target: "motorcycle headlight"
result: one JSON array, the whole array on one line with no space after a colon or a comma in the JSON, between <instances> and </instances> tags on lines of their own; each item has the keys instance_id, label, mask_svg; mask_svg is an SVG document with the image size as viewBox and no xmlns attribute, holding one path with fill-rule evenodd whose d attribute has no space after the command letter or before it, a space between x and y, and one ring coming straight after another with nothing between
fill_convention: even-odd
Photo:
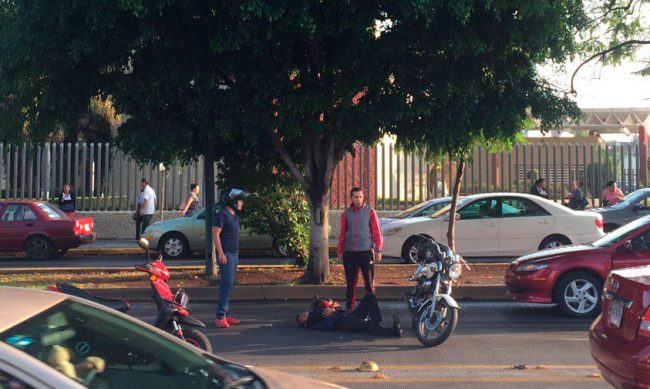
<instances>
[{"instance_id":1,"label":"motorcycle headlight","mask_svg":"<svg viewBox=\"0 0 650 389\"><path fill-rule=\"evenodd\" d=\"M394 228L390 228L385 230L383 233L384 236L388 236L393 235L401 231L402 228L400 227L396 227Z\"/></svg>"},{"instance_id":2,"label":"motorcycle headlight","mask_svg":"<svg viewBox=\"0 0 650 389\"><path fill-rule=\"evenodd\" d=\"M463 267L461 263L453 263L449 268L449 278L454 279L454 280L459 278L462 274Z\"/></svg>"},{"instance_id":3,"label":"motorcycle headlight","mask_svg":"<svg viewBox=\"0 0 650 389\"><path fill-rule=\"evenodd\" d=\"M536 263L527 263L525 264L520 266L514 271L521 272L528 272L537 271L548 267L548 264Z\"/></svg>"}]
</instances>

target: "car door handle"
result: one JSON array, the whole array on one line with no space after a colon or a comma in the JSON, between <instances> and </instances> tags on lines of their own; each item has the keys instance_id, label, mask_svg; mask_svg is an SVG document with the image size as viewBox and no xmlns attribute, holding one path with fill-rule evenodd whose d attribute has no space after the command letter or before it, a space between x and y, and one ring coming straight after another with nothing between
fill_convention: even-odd
<instances>
[{"instance_id":1,"label":"car door handle","mask_svg":"<svg viewBox=\"0 0 650 389\"><path fill-rule=\"evenodd\" d=\"M27 222L26 227L34 227L34 223L28 223Z\"/></svg>"},{"instance_id":2,"label":"car door handle","mask_svg":"<svg viewBox=\"0 0 650 389\"><path fill-rule=\"evenodd\" d=\"M496 227L496 223L492 222L489 222L485 224L487 227Z\"/></svg>"},{"instance_id":3,"label":"car door handle","mask_svg":"<svg viewBox=\"0 0 650 389\"><path fill-rule=\"evenodd\" d=\"M539 224L543 224L546 225L551 224L551 221L547 220L543 220L538 222Z\"/></svg>"}]
</instances>

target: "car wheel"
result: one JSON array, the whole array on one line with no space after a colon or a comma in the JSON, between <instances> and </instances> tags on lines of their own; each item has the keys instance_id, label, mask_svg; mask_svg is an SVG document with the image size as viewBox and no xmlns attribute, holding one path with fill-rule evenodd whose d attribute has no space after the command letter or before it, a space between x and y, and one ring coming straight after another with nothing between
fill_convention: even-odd
<instances>
[{"instance_id":1,"label":"car wheel","mask_svg":"<svg viewBox=\"0 0 650 389\"><path fill-rule=\"evenodd\" d=\"M38 260L47 259L51 257L52 251L52 247L51 243L49 239L43 236L34 236L27 239L25 243L25 252L29 258Z\"/></svg>"},{"instance_id":2,"label":"car wheel","mask_svg":"<svg viewBox=\"0 0 650 389\"><path fill-rule=\"evenodd\" d=\"M280 258L285 258L289 256L289 250L287 246L279 243L277 239L273 239L273 247L277 256L282 257Z\"/></svg>"},{"instance_id":3,"label":"car wheel","mask_svg":"<svg viewBox=\"0 0 650 389\"><path fill-rule=\"evenodd\" d=\"M167 258L172 259L177 259L181 258L186 257L189 252L189 244L186 239L182 234L178 233L171 233L166 235L161 239L160 248L161 253Z\"/></svg>"},{"instance_id":4,"label":"car wheel","mask_svg":"<svg viewBox=\"0 0 650 389\"><path fill-rule=\"evenodd\" d=\"M548 237L543 240L539 247L540 250L557 248L563 246L570 245L571 241L564 236L560 235L553 235Z\"/></svg>"},{"instance_id":5,"label":"car wheel","mask_svg":"<svg viewBox=\"0 0 650 389\"><path fill-rule=\"evenodd\" d=\"M596 275L581 271L575 271L561 278L556 287L555 292L555 300L562 312L571 317L580 318L594 317L600 312L601 300L602 281Z\"/></svg>"},{"instance_id":6,"label":"car wheel","mask_svg":"<svg viewBox=\"0 0 650 389\"><path fill-rule=\"evenodd\" d=\"M603 230L605 233L609 233L619 228L619 226L615 224L609 223L607 224L605 224Z\"/></svg>"},{"instance_id":7,"label":"car wheel","mask_svg":"<svg viewBox=\"0 0 650 389\"><path fill-rule=\"evenodd\" d=\"M402 249L401 256L405 263L414 264L418 264L418 254L419 244L425 239L419 236L415 236L408 239L405 243Z\"/></svg>"},{"instance_id":8,"label":"car wheel","mask_svg":"<svg viewBox=\"0 0 650 389\"><path fill-rule=\"evenodd\" d=\"M58 258L62 257L67 253L68 249L54 249L52 252L52 257L54 257Z\"/></svg>"}]
</instances>

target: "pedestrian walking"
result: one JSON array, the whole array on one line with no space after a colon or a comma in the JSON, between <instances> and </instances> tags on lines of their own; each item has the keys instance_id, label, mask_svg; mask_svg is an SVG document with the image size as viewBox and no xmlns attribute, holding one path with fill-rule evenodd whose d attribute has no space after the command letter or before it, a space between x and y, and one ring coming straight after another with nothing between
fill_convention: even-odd
<instances>
[{"instance_id":1,"label":"pedestrian walking","mask_svg":"<svg viewBox=\"0 0 650 389\"><path fill-rule=\"evenodd\" d=\"M603 192L602 199L601 203L603 207L607 207L612 206L623 200L625 196L623 192L618 188L616 182L612 180L607 182L605 190Z\"/></svg>"},{"instance_id":2,"label":"pedestrian walking","mask_svg":"<svg viewBox=\"0 0 650 389\"><path fill-rule=\"evenodd\" d=\"M220 275L219 300L216 312L216 317L215 324L217 328L227 328L233 325L240 324L239 320L230 315L229 302L231 293L234 285L239 259L239 219L237 213L241 211L245 200L250 195L246 192L239 189L233 188L229 193L225 204L217 213L214 218L212 232L213 241L218 257L217 261Z\"/></svg>"},{"instance_id":3,"label":"pedestrian walking","mask_svg":"<svg viewBox=\"0 0 650 389\"><path fill-rule=\"evenodd\" d=\"M350 191L351 201L350 206L344 211L341 217L341 228L338 243L338 257L339 263L343 263L347 287L346 292L346 305L349 310L353 310L356 297L356 290L359 272L361 272L364 282L366 294L375 294L374 275L374 263L382 261L383 239L376 211L364 202L364 194L360 188L356 187Z\"/></svg>"},{"instance_id":4,"label":"pedestrian walking","mask_svg":"<svg viewBox=\"0 0 650 389\"><path fill-rule=\"evenodd\" d=\"M181 207L181 214L187 217L192 216L200 208L198 196L200 192L200 188L198 184L192 183L190 186L190 192L184 201Z\"/></svg>"},{"instance_id":5,"label":"pedestrian walking","mask_svg":"<svg viewBox=\"0 0 650 389\"><path fill-rule=\"evenodd\" d=\"M545 179L540 177L535 182L533 186L531 187L530 194L538 196L544 198L548 199L548 194L545 187Z\"/></svg>"},{"instance_id":6,"label":"pedestrian walking","mask_svg":"<svg viewBox=\"0 0 650 389\"><path fill-rule=\"evenodd\" d=\"M76 197L69 183L64 183L63 189L57 202L60 210L64 212L70 217L74 217L74 213L76 209Z\"/></svg>"},{"instance_id":7,"label":"pedestrian walking","mask_svg":"<svg viewBox=\"0 0 650 389\"><path fill-rule=\"evenodd\" d=\"M583 183L580 181L574 180L572 184L572 188L568 198L568 204L569 208L576 210L583 210L589 205L589 201L585 195L582 189Z\"/></svg>"},{"instance_id":8,"label":"pedestrian walking","mask_svg":"<svg viewBox=\"0 0 650 389\"><path fill-rule=\"evenodd\" d=\"M148 182L144 177L141 181L141 186L143 201L142 205L140 209L140 214L142 218L141 225L141 234L143 234L146 229L150 224L155 212L157 205L157 199L155 191L151 187Z\"/></svg>"},{"instance_id":9,"label":"pedestrian walking","mask_svg":"<svg viewBox=\"0 0 650 389\"><path fill-rule=\"evenodd\" d=\"M144 191L141 187L136 197L136 209L132 216L132 218L135 223L136 228L135 241L139 241L141 233L142 216L140 211L144 202Z\"/></svg>"}]
</instances>

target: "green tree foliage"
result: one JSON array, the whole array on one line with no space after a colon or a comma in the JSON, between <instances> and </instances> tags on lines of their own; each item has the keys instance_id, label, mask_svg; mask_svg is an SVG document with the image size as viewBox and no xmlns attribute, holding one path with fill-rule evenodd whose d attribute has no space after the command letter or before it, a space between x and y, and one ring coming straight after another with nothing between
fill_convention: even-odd
<instances>
[{"instance_id":1,"label":"green tree foliage","mask_svg":"<svg viewBox=\"0 0 650 389\"><path fill-rule=\"evenodd\" d=\"M581 0L516 0L505 2L467 0L357 1L301 0L216 2L203 0L124 0L113 2L69 2L0 0L0 121L13 131L23 128L36 137L75 117L91 96L111 97L117 111L129 118L120 128L118 140L122 148L140 159L157 161L184 160L200 155L208 141L227 165L240 162L225 157L232 148L254 150L262 143L268 159L280 158L305 192L310 209L310 248L307 274L312 282L325 282L329 277L328 250L328 199L334 168L356 139L370 145L391 132L405 148L426 146L430 153L461 153L478 139L512 139L529 116L539 120L543 127L559 124L562 115L577 115L577 106L558 94L536 74L536 64L562 60L576 51L575 35L586 23Z\"/></svg>"}]
</instances>

